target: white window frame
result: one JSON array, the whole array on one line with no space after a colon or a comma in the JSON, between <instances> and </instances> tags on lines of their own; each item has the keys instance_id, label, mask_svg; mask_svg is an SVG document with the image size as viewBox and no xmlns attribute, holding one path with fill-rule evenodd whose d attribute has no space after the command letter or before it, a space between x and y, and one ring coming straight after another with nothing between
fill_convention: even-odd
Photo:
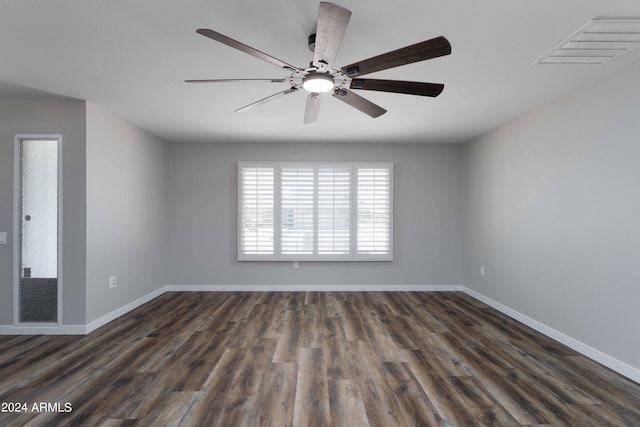
<instances>
[{"instance_id":1,"label":"white window frame","mask_svg":"<svg viewBox=\"0 0 640 427\"><path fill-rule=\"evenodd\" d=\"M243 162L237 163L237 261L393 261L393 163L389 162ZM281 254L281 210L282 206L281 183L281 169L288 167L314 167L314 201L313 254ZM351 170L350 193L350 254L318 254L318 167L347 167ZM242 201L242 168L259 168L269 167L274 169L273 240L274 254L247 254L242 252L242 222L241 213L243 208ZM389 170L389 195L388 252L381 254L357 254L358 240L358 194L357 169L382 168Z\"/></svg>"}]
</instances>

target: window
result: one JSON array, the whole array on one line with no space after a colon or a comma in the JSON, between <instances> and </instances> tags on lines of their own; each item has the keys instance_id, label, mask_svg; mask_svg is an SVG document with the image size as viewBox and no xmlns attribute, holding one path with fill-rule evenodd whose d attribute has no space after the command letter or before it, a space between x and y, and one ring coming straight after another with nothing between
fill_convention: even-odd
<instances>
[{"instance_id":1,"label":"window","mask_svg":"<svg viewBox=\"0 0 640 427\"><path fill-rule=\"evenodd\" d=\"M389 261L393 259L392 242L393 205L392 190L392 163L263 163L239 162L238 167L238 261L279 261L298 260L321 261Z\"/></svg>"}]
</instances>

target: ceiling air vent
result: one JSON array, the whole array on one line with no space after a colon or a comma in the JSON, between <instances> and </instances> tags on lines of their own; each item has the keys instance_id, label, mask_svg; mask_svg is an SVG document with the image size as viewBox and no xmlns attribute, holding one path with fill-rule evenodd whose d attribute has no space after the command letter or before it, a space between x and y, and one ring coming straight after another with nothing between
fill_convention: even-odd
<instances>
[{"instance_id":1,"label":"ceiling air vent","mask_svg":"<svg viewBox=\"0 0 640 427\"><path fill-rule=\"evenodd\" d=\"M602 64L631 51L640 46L640 18L596 18L563 40L550 50L534 61L529 65L544 64Z\"/></svg>"}]
</instances>

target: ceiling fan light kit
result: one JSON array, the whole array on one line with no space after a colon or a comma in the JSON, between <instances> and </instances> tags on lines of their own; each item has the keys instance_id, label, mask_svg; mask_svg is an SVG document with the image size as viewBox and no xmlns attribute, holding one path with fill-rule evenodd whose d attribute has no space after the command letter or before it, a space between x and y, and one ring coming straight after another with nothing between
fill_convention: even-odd
<instances>
[{"instance_id":1,"label":"ceiling fan light kit","mask_svg":"<svg viewBox=\"0 0 640 427\"><path fill-rule=\"evenodd\" d=\"M332 76L328 74L320 73L316 72L312 72L307 75L303 80L302 87L309 92L314 93L324 93L329 91L334 88L334 80Z\"/></svg>"},{"instance_id":2,"label":"ceiling fan light kit","mask_svg":"<svg viewBox=\"0 0 640 427\"><path fill-rule=\"evenodd\" d=\"M441 36L357 62L337 69L332 66L337 55L351 15L351 11L332 3L320 2L316 34L309 35L308 44L314 55L309 67L301 68L294 66L256 49L210 29L197 29L197 33L236 49L291 72L287 78L185 80L189 83L213 83L258 81L278 83L288 82L291 87L236 110L236 112L244 111L298 91L304 88L308 93L303 124L315 122L318 118L321 94L333 91L333 97L374 118L386 113L385 109L356 94L352 90L367 90L435 97L442 92L444 85L432 83L373 79L364 79L359 77L367 74L451 54L451 46L445 37Z\"/></svg>"}]
</instances>

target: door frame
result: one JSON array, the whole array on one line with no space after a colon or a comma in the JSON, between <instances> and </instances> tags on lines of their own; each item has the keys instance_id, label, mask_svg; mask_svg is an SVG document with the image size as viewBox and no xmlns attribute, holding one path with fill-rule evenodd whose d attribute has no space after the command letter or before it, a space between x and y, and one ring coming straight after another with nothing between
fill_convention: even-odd
<instances>
[{"instance_id":1,"label":"door frame","mask_svg":"<svg viewBox=\"0 0 640 427\"><path fill-rule=\"evenodd\" d=\"M62 326L63 286L63 181L63 139L61 134L16 134L14 140L14 237L13 241L14 263L13 279L14 284L13 291L13 316L14 326L39 327ZM20 280L21 258L21 180L21 141L28 139L42 139L57 140L58 157L57 162L58 187L57 202L58 215L57 220L57 322L20 322Z\"/></svg>"}]
</instances>

